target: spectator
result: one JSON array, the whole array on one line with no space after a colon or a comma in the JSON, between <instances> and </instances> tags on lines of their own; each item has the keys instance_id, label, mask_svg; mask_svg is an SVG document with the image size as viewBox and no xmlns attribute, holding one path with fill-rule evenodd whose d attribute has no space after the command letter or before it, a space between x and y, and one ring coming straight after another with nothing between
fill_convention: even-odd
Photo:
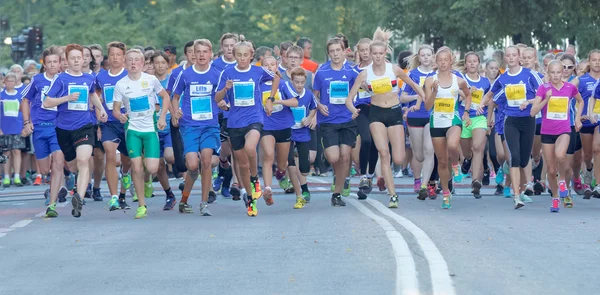
<instances>
[{"instance_id":1,"label":"spectator","mask_svg":"<svg viewBox=\"0 0 600 295\"><path fill-rule=\"evenodd\" d=\"M177 59L176 46L170 45L168 45L163 48L163 51L169 55L169 58L170 70L172 70L179 66L177 64Z\"/></svg>"},{"instance_id":2,"label":"spectator","mask_svg":"<svg viewBox=\"0 0 600 295\"><path fill-rule=\"evenodd\" d=\"M297 42L297 45L303 49L304 51L304 58L300 66L307 70L311 71L311 72L315 73L318 67L318 64L310 59L311 58L312 50L312 42L309 38L305 37L301 37Z\"/></svg>"},{"instance_id":3,"label":"spectator","mask_svg":"<svg viewBox=\"0 0 600 295\"><path fill-rule=\"evenodd\" d=\"M33 60L25 60L24 63L24 73L30 76L32 76L38 73L39 73L39 71L37 67L37 63Z\"/></svg>"},{"instance_id":4,"label":"spectator","mask_svg":"<svg viewBox=\"0 0 600 295\"><path fill-rule=\"evenodd\" d=\"M255 64L258 66L262 66L262 61L265 57L272 56L272 52L273 53L271 48L264 46L260 46L256 51L254 56L255 60Z\"/></svg>"}]
</instances>

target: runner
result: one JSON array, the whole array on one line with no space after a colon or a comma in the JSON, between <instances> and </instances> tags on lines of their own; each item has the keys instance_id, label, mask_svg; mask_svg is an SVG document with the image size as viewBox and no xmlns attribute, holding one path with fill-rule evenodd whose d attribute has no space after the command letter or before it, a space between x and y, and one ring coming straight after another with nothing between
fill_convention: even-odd
<instances>
[{"instance_id":1,"label":"runner","mask_svg":"<svg viewBox=\"0 0 600 295\"><path fill-rule=\"evenodd\" d=\"M391 195L388 208L398 208L398 202L391 165L392 161L397 165L401 164L405 156L405 142L404 127L402 123L403 112L398 97L398 77L417 92L420 97L424 97L424 93L414 81L409 78L399 66L386 62L386 54L391 52L388 41L392 35L391 31L384 30L378 27L373 36L373 40L370 44L370 52L372 59L372 64L368 65L364 71L359 74L346 100L346 105L352 114L353 119L357 118L361 110L354 107L354 99L363 83L367 85L368 91L372 93L369 114L369 128L379 154L381 170L387 186L388 192ZM390 155L390 146L391 144L392 155Z\"/></svg>"},{"instance_id":2,"label":"runner","mask_svg":"<svg viewBox=\"0 0 600 295\"><path fill-rule=\"evenodd\" d=\"M268 108L270 104L267 103L272 86L272 81L268 81L260 84L264 109L263 116L264 125L262 136L260 143L263 155L262 171L264 184L263 195L266 204L270 207L273 203L271 184L273 176L273 172L272 168L276 153L276 168L275 177L281 187L284 191L290 187L289 178L285 176L288 164L287 162L289 153L292 131L291 127L295 125L291 107L298 107L298 94L290 88L293 87L286 83L281 83L273 101L271 101L272 109ZM271 56L267 56L262 61L263 66L266 70L274 73L278 73L278 67L276 59ZM287 88L287 92L284 92L283 88ZM282 95L282 93L287 93L287 95Z\"/></svg>"},{"instance_id":3,"label":"runner","mask_svg":"<svg viewBox=\"0 0 600 295\"><path fill-rule=\"evenodd\" d=\"M462 173L467 174L472 168L472 183L471 185L473 196L477 199L481 198L480 190L482 186L482 182L484 171L485 149L487 138L487 107L480 104L483 96L489 92L491 85L488 79L479 75L480 61L480 57L474 52L468 52L465 56L465 77L471 87L471 106L469 114L472 123L468 126L463 122L461 137L461 146L464 157L464 160L461 166ZM464 99L462 103L464 107L466 103Z\"/></svg>"},{"instance_id":4,"label":"runner","mask_svg":"<svg viewBox=\"0 0 600 295\"><path fill-rule=\"evenodd\" d=\"M314 76L314 95L319 98L317 106L319 110L317 121L323 135L322 142L326 159L333 166L334 174L342 177L334 177L333 190L331 201L332 206L346 206L345 202L341 199L341 195L349 196L350 192L349 181L349 173L351 152L356 142L357 125L345 104L358 73L348 65L344 65L344 45L342 40L338 38L331 38L326 45L327 52L331 61L330 66L320 68Z\"/></svg>"},{"instance_id":5,"label":"runner","mask_svg":"<svg viewBox=\"0 0 600 295\"><path fill-rule=\"evenodd\" d=\"M237 62L236 66L226 68L222 73L218 85L215 99L219 104L226 96L230 104L230 113L227 125L234 154L239 166L241 182L246 190L251 193L246 202L248 216L256 216L258 212L256 206L256 200L262 196L258 175L257 156L256 148L263 128L262 107L262 93L260 89L260 83L273 80L271 92L267 104L267 108L271 109L279 84L280 77L260 67L251 65L252 57L254 50L250 42L242 41L234 46L233 52Z\"/></svg>"},{"instance_id":6,"label":"runner","mask_svg":"<svg viewBox=\"0 0 600 295\"><path fill-rule=\"evenodd\" d=\"M542 124L541 129L544 158L546 159L549 186L552 191L552 201L551 212L558 212L560 201L556 193L563 201L563 205L567 208L573 207L573 201L569 193L566 181L568 175L567 171L571 165L568 160L566 154L570 144L570 137L580 130L582 125L581 120L581 115L584 103L575 86L568 82L562 82L563 68L563 64L556 60L549 63L547 71L550 82L542 84L539 88L537 92L531 108L531 116L535 116L541 109L542 113ZM571 127L572 115L570 106L573 99L575 99L577 104L577 112L574 119L574 127ZM521 109L525 109L530 104L524 101L521 105ZM557 173L560 175L557 182Z\"/></svg>"},{"instance_id":7,"label":"runner","mask_svg":"<svg viewBox=\"0 0 600 295\"><path fill-rule=\"evenodd\" d=\"M57 116L57 107L47 109L42 106L43 102L46 98L44 93L48 90L52 81L57 74L60 68L60 55L56 46L50 46L42 52L42 56L43 66L40 73L34 76L30 85L24 90L21 108L23 114L24 126L24 133L29 134L33 133L33 143L41 174L46 175L51 171L55 171L55 175L51 178L50 188L44 193L47 208L45 216L49 218L58 217L56 209L56 202L65 203L68 192L66 188L62 187L63 179L64 155L59 146L56 135L55 126L55 120Z\"/></svg>"},{"instance_id":8,"label":"runner","mask_svg":"<svg viewBox=\"0 0 600 295\"><path fill-rule=\"evenodd\" d=\"M25 147L25 138L21 135L24 124L22 114L20 110L20 106L22 98L20 91L15 88L17 81L17 75L12 72L8 72L4 79L4 84L5 88L0 92L0 100L2 107L2 112L0 115L0 135L7 137L9 150L5 153L9 157L10 161L3 165L4 171L3 186L8 188L11 184L11 167L14 172L13 180L12 182L15 186L20 187L24 185L21 179L20 175L22 160L21 152Z\"/></svg>"},{"instance_id":9,"label":"runner","mask_svg":"<svg viewBox=\"0 0 600 295\"><path fill-rule=\"evenodd\" d=\"M536 90L542 82L537 73L525 68L520 65L520 57L518 47L510 46L505 49L505 57L508 67L507 71L498 78L493 85L491 91L486 94L484 99L485 103L490 102L493 95L494 102L488 112L492 112L496 105L503 109L506 116L504 123L504 129L510 156L510 174L514 195L515 209L523 207L525 202L533 201L525 194L525 190L533 192L533 184L531 180L531 170L526 168L530 165L530 159L535 131L535 118L530 116L531 106ZM523 103L527 104L527 108L521 109ZM525 185L522 190L520 185Z\"/></svg>"},{"instance_id":10,"label":"runner","mask_svg":"<svg viewBox=\"0 0 600 295\"><path fill-rule=\"evenodd\" d=\"M127 75L117 82L114 89L113 116L125 125L126 138L128 153L131 160L132 176L139 206L135 215L135 219L147 217L147 207L145 202L144 183L144 166L150 175L158 172L160 152L160 146L157 131L166 128L166 115L168 111L170 102L169 96L156 77L142 72L145 58L142 52L137 49L130 49L125 55ZM158 118L156 118L156 105L160 104L156 95L161 95L164 106ZM125 108L127 113L121 113L121 103Z\"/></svg>"},{"instance_id":11,"label":"runner","mask_svg":"<svg viewBox=\"0 0 600 295\"><path fill-rule=\"evenodd\" d=\"M442 47L436 54L435 58L438 70L436 74L427 78L424 85L425 93L425 101L426 109L431 110L430 121L430 131L433 143L434 150L438 160L438 166L437 170L439 175L442 188L443 200L442 209L451 209L451 191L449 185L451 180L450 175L450 168L449 164L458 159L459 151L461 128L465 120L464 126L469 127L471 123L469 115L469 111L471 108L471 96L470 91L466 82L451 71L454 63L454 59L452 51L446 47ZM462 122L459 116L459 90L465 95L465 110L462 116ZM421 101L417 101L417 107Z\"/></svg>"},{"instance_id":12,"label":"runner","mask_svg":"<svg viewBox=\"0 0 600 295\"><path fill-rule=\"evenodd\" d=\"M404 83L400 98L400 102L405 103L410 111L407 114L407 123L410 141L413 152L413 169L415 177L414 186L418 193L418 199L424 200L428 197L432 199L437 198L435 179L431 178L433 172L435 159L429 124L429 113L424 104L420 104L420 108L415 106L418 99L417 91L413 89L410 85ZM419 49L416 54L411 57L408 76L422 89L427 76L433 72L433 48L428 45L422 45Z\"/></svg>"},{"instance_id":13,"label":"runner","mask_svg":"<svg viewBox=\"0 0 600 295\"><path fill-rule=\"evenodd\" d=\"M95 122L89 112L90 102L98 111L98 120L105 123L108 118L100 100L94 90L95 76L81 72L83 61L83 48L77 44L68 44L65 50L69 69L55 77L45 95L42 105L46 109L57 107L56 128L56 138L71 172L79 171L77 178L77 188L87 188L90 177L89 162L95 141L95 135L93 124ZM73 208L71 214L75 217L80 217L83 203L83 199L76 191L72 198Z\"/></svg>"},{"instance_id":14,"label":"runner","mask_svg":"<svg viewBox=\"0 0 600 295\"><path fill-rule=\"evenodd\" d=\"M111 199L108 204L110 211L121 209L126 210L131 209L125 200L125 193L131 186L131 179L129 173L130 167L124 125L119 119L113 116L113 107L114 91L116 83L127 75L127 71L124 67L124 62L126 50L125 44L121 42L115 41L107 44L108 56L108 60L110 68L108 71L101 71L96 77L96 93L102 100L104 109L108 116L108 120L104 123L100 124L101 138L106 157L105 173ZM120 152L122 177L121 180L121 189L118 196L117 192L119 176L117 170L117 150ZM137 199L136 193L132 191L133 200ZM125 110L123 107L120 111L125 114Z\"/></svg>"}]
</instances>

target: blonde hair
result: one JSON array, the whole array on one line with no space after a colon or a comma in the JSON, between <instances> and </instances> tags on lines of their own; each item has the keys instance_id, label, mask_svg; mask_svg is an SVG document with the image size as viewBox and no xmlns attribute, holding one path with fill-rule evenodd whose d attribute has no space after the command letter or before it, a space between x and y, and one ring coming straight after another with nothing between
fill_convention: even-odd
<instances>
[{"instance_id":1,"label":"blonde hair","mask_svg":"<svg viewBox=\"0 0 600 295\"><path fill-rule=\"evenodd\" d=\"M389 41L393 34L393 32L389 30L383 29L381 27L377 27L375 31L373 36L373 40L370 44L370 46L371 50L374 46L380 46L386 49L386 52L391 54L393 50L392 49L389 44Z\"/></svg>"},{"instance_id":2,"label":"blonde hair","mask_svg":"<svg viewBox=\"0 0 600 295\"><path fill-rule=\"evenodd\" d=\"M434 48L431 46L427 44L422 44L424 45L421 45L415 54L408 58L409 60L409 70L413 70L417 68L421 65L421 63L419 59L419 55L421 51L422 50L426 49L431 51L433 55L434 51Z\"/></svg>"},{"instance_id":3,"label":"blonde hair","mask_svg":"<svg viewBox=\"0 0 600 295\"><path fill-rule=\"evenodd\" d=\"M466 53L463 60L461 60L457 63L457 67L458 67L460 72L462 73L466 73L467 70L466 65L467 58L470 56L476 56L480 65L481 65L481 59L479 55L475 52L474 51L470 51Z\"/></svg>"},{"instance_id":4,"label":"blonde hair","mask_svg":"<svg viewBox=\"0 0 600 295\"><path fill-rule=\"evenodd\" d=\"M128 56L129 54L136 53L141 55L144 59L145 61L146 59L146 58L143 52L140 50L136 48L132 48L134 49L130 49L126 52L125 56Z\"/></svg>"},{"instance_id":5,"label":"blonde hair","mask_svg":"<svg viewBox=\"0 0 600 295\"><path fill-rule=\"evenodd\" d=\"M233 52L234 56L236 52L240 47L245 47L249 48L250 51L253 56L254 52L254 46L249 42L244 40L235 44L233 48Z\"/></svg>"},{"instance_id":6,"label":"blonde hair","mask_svg":"<svg viewBox=\"0 0 600 295\"><path fill-rule=\"evenodd\" d=\"M590 61L592 53L593 54L600 54L600 50L598 49L592 49L588 54L588 59L587 57L588 65L585 67L584 72L585 73L589 73L591 69Z\"/></svg>"},{"instance_id":7,"label":"blonde hair","mask_svg":"<svg viewBox=\"0 0 600 295\"><path fill-rule=\"evenodd\" d=\"M535 54L534 55L535 62L533 70L538 71L536 72L541 72L542 70L541 65L540 67L539 61L537 57L537 51L535 48L531 47L526 47L520 52L522 53L526 51L531 51Z\"/></svg>"},{"instance_id":8,"label":"blonde hair","mask_svg":"<svg viewBox=\"0 0 600 295\"><path fill-rule=\"evenodd\" d=\"M193 45L194 47L194 48L199 45L209 47L211 52L213 48L211 41L207 39L198 39L196 40L195 40Z\"/></svg>"}]
</instances>

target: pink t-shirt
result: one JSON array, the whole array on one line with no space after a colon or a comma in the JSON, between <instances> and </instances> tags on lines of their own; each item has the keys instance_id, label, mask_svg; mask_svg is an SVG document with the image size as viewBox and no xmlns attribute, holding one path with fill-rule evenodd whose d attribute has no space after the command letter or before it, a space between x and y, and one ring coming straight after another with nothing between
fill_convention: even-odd
<instances>
[{"instance_id":1,"label":"pink t-shirt","mask_svg":"<svg viewBox=\"0 0 600 295\"><path fill-rule=\"evenodd\" d=\"M571 114L571 102L577 94L578 92L577 88L571 83L565 82L563 86L560 90L555 88L551 83L545 83L540 86L537 91L536 96L541 97L543 102L546 98L546 94L550 89L552 92L549 102L542 109L541 134L552 135L558 135L571 132L571 122L573 114Z\"/></svg>"}]
</instances>

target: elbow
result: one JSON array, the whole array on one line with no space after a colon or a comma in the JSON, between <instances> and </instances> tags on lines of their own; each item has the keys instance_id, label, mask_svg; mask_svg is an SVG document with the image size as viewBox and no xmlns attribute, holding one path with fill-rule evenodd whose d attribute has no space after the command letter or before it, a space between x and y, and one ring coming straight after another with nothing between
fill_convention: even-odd
<instances>
[{"instance_id":1,"label":"elbow","mask_svg":"<svg viewBox=\"0 0 600 295\"><path fill-rule=\"evenodd\" d=\"M298 105L298 100L297 99L293 99L292 101L292 105L290 106L294 107L297 107Z\"/></svg>"}]
</instances>

